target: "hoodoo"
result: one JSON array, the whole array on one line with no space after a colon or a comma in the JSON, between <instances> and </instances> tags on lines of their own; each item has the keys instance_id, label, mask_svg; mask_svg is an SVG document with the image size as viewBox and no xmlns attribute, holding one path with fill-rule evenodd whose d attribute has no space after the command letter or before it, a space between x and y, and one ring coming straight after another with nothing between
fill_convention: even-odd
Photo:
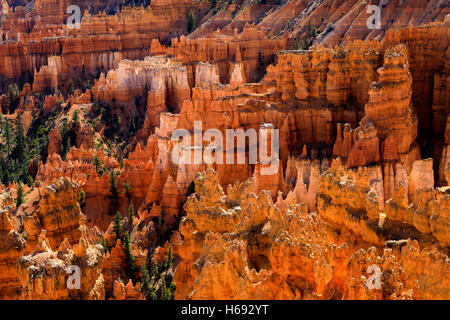
<instances>
[{"instance_id":1,"label":"hoodoo","mask_svg":"<svg viewBox=\"0 0 450 320\"><path fill-rule=\"evenodd\" d=\"M447 1L277 0L244 1L152 0L0 0L0 299L49 300L397 300L450 299L450 8ZM191 303L184 304L178 315L216 317L226 311L219 306ZM260 312L266 304L247 305ZM244 312L243 305L232 312Z\"/></svg>"}]
</instances>

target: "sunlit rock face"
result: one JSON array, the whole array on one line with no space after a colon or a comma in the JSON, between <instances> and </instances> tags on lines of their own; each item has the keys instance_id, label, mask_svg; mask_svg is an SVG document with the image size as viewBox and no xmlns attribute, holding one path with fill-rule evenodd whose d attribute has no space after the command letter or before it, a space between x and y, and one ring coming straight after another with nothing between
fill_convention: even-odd
<instances>
[{"instance_id":1,"label":"sunlit rock face","mask_svg":"<svg viewBox=\"0 0 450 320\"><path fill-rule=\"evenodd\" d=\"M67 26L69 2L52 0L20 1L26 6L13 6L11 1L0 0L0 285L0 299L108 299L127 300L158 299L450 299L450 121L449 96L450 49L448 44L450 20L448 5L443 0L385 1L380 28L369 29L371 1L242 1L231 3L185 0L134 1L137 6L128 6L119 0L73 1L81 10L80 29ZM278 155L269 162L260 154L253 154L278 136ZM249 134L244 143L225 144L229 131ZM274 129L265 143L258 134L262 129ZM176 135L181 131L187 135L182 140ZM201 161L192 161L199 152Z\"/></svg>"},{"instance_id":2,"label":"sunlit rock face","mask_svg":"<svg viewBox=\"0 0 450 320\"><path fill-rule=\"evenodd\" d=\"M49 299L53 300L82 299L96 300L105 298L103 274L101 273L103 265L103 249L100 245L95 243L88 233L85 225L81 227L84 234L78 243L71 247L67 239L64 240L56 251L52 250L46 237L46 231L44 230L40 233L35 247L29 255L23 256L18 259L18 274L21 286L22 293L20 299L35 300Z\"/></svg>"},{"instance_id":3,"label":"sunlit rock face","mask_svg":"<svg viewBox=\"0 0 450 320\"><path fill-rule=\"evenodd\" d=\"M46 187L38 201L37 210L31 214L23 216L23 222L24 228L28 236L27 238L28 252L34 246L42 230L46 230L46 234L49 245L55 248L66 238L72 244L78 241L81 235L79 228L79 221L82 214L78 202L77 185L67 178L63 178L58 180L54 183Z\"/></svg>"},{"instance_id":4,"label":"sunlit rock face","mask_svg":"<svg viewBox=\"0 0 450 320\"><path fill-rule=\"evenodd\" d=\"M148 7L122 7L120 0L98 1L38 0L40 1L27 1L26 7L2 8L8 12L2 20L1 39L9 41L0 48L1 68L0 87L6 89L9 83L14 82L24 83L37 77L36 85L32 88L38 91L43 89L54 90L49 84L56 84L61 88L67 88L69 80L75 81L78 77L93 80L104 72L116 67L122 59L140 59L150 54L151 39L169 40L186 32L186 22L189 11L193 8L201 17L208 10L207 5L190 0L176 1L155 1ZM69 18L75 11L67 12L70 5L76 5L80 10L80 28L72 28L68 27Z\"/></svg>"},{"instance_id":5,"label":"sunlit rock face","mask_svg":"<svg viewBox=\"0 0 450 320\"><path fill-rule=\"evenodd\" d=\"M385 220L381 222L378 199L367 178L367 171L354 171L345 169L339 161L334 161L331 168L325 172L320 181L318 213L308 213L306 205L291 201L285 206L280 198L275 204L266 191L255 193L254 179L228 187L226 195L219 183L217 173L211 169L196 175L195 186L196 193L190 196L185 204L186 216L181 220L180 231L184 239L178 251L182 260L175 270L175 281L186 284L177 290L177 299L296 299L300 298L325 299L337 298L350 299L420 299L424 298L443 299L448 298L448 279L442 272L449 271L449 257L435 249L426 249L429 239L424 233L418 241L394 240L396 231L392 221ZM384 281L381 288L370 291L365 282L368 267L375 264L380 268ZM433 260L433 271L427 269L426 274L437 280L432 290L428 281L420 276L420 272L425 271L429 259ZM419 265L416 270L411 270L415 260ZM415 232L420 235L419 227Z\"/></svg>"},{"instance_id":6,"label":"sunlit rock face","mask_svg":"<svg viewBox=\"0 0 450 320\"><path fill-rule=\"evenodd\" d=\"M4 193L0 195L1 210L0 213L0 238L1 242L0 249L0 299L16 299L20 294L20 290L18 289L19 283L16 267L16 260L24 253L25 247L25 240L14 228L14 218L11 213L13 206L13 199L9 193Z\"/></svg>"}]
</instances>

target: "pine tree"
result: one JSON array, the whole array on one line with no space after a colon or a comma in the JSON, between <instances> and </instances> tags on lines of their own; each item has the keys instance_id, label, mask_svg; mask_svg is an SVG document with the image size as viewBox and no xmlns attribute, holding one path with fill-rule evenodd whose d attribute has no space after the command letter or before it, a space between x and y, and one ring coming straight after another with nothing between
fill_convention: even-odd
<instances>
[{"instance_id":1,"label":"pine tree","mask_svg":"<svg viewBox=\"0 0 450 320\"><path fill-rule=\"evenodd\" d=\"M164 280L161 280L163 281L159 281L161 282L160 291L159 295L161 300L169 300L167 296L167 291L166 284Z\"/></svg>"},{"instance_id":2,"label":"pine tree","mask_svg":"<svg viewBox=\"0 0 450 320\"><path fill-rule=\"evenodd\" d=\"M155 279L159 279L160 275L159 268L158 264L156 260L153 260L152 263L152 277Z\"/></svg>"},{"instance_id":3,"label":"pine tree","mask_svg":"<svg viewBox=\"0 0 450 320\"><path fill-rule=\"evenodd\" d=\"M7 151L8 155L11 151L12 147L12 129L11 124L7 121L5 126L5 130L4 135L6 143Z\"/></svg>"},{"instance_id":4,"label":"pine tree","mask_svg":"<svg viewBox=\"0 0 450 320\"><path fill-rule=\"evenodd\" d=\"M132 252L130 236L128 231L126 231L123 237L123 241L126 259L126 273L129 279L133 280L135 275L135 258Z\"/></svg>"},{"instance_id":5,"label":"pine tree","mask_svg":"<svg viewBox=\"0 0 450 320\"><path fill-rule=\"evenodd\" d=\"M192 9L191 9L188 16L187 25L187 29L188 33L191 33L195 28L195 17Z\"/></svg>"},{"instance_id":6,"label":"pine tree","mask_svg":"<svg viewBox=\"0 0 450 320\"><path fill-rule=\"evenodd\" d=\"M8 88L7 94L9 102L9 110L11 114L14 113L20 102L20 91L18 85L14 83L9 85Z\"/></svg>"},{"instance_id":7,"label":"pine tree","mask_svg":"<svg viewBox=\"0 0 450 320\"><path fill-rule=\"evenodd\" d=\"M144 263L141 268L141 291L144 296L147 300L149 300L152 289L152 287L150 281L150 277L145 263Z\"/></svg>"},{"instance_id":8,"label":"pine tree","mask_svg":"<svg viewBox=\"0 0 450 320\"><path fill-rule=\"evenodd\" d=\"M32 185L34 181L33 177L29 175L27 175L26 182L27 186L31 188Z\"/></svg>"},{"instance_id":9,"label":"pine tree","mask_svg":"<svg viewBox=\"0 0 450 320\"><path fill-rule=\"evenodd\" d=\"M49 135L48 137L49 129L42 125L39 125L37 129L36 130L36 134L38 142L38 148L39 158L43 161L45 161L47 157L47 148L49 140Z\"/></svg>"},{"instance_id":10,"label":"pine tree","mask_svg":"<svg viewBox=\"0 0 450 320\"><path fill-rule=\"evenodd\" d=\"M149 295L151 300L157 300L157 296L155 291L153 287L152 287Z\"/></svg>"},{"instance_id":11,"label":"pine tree","mask_svg":"<svg viewBox=\"0 0 450 320\"><path fill-rule=\"evenodd\" d=\"M81 190L80 188L79 197L78 201L81 207L84 207L85 203L85 192L82 188Z\"/></svg>"},{"instance_id":12,"label":"pine tree","mask_svg":"<svg viewBox=\"0 0 450 320\"><path fill-rule=\"evenodd\" d=\"M98 177L101 177L104 171L103 166L103 164L101 160L97 155L94 159L94 164Z\"/></svg>"},{"instance_id":13,"label":"pine tree","mask_svg":"<svg viewBox=\"0 0 450 320\"><path fill-rule=\"evenodd\" d=\"M123 227L122 229L122 217L119 211L117 211L114 217L113 222L113 231L115 232L117 240L122 238Z\"/></svg>"},{"instance_id":14,"label":"pine tree","mask_svg":"<svg viewBox=\"0 0 450 320\"><path fill-rule=\"evenodd\" d=\"M79 120L79 110L75 110L73 114L72 121L71 125L74 130L78 124Z\"/></svg>"},{"instance_id":15,"label":"pine tree","mask_svg":"<svg viewBox=\"0 0 450 320\"><path fill-rule=\"evenodd\" d=\"M24 129L22 124L21 115L19 114L17 118L16 125L15 140L14 157L21 163L25 162L26 158L26 143L24 133Z\"/></svg>"},{"instance_id":16,"label":"pine tree","mask_svg":"<svg viewBox=\"0 0 450 320\"><path fill-rule=\"evenodd\" d=\"M28 146L24 134L24 129L22 124L21 115L19 114L16 120L15 135L15 144L11 154L10 155L11 157L8 162L8 166L11 166L6 170L10 170L13 176L12 177L14 181L18 181L27 182L28 171L29 157Z\"/></svg>"},{"instance_id":17,"label":"pine tree","mask_svg":"<svg viewBox=\"0 0 450 320\"><path fill-rule=\"evenodd\" d=\"M132 116L130 122L130 127L129 131L130 135L133 135L136 131L136 120L134 116Z\"/></svg>"},{"instance_id":18,"label":"pine tree","mask_svg":"<svg viewBox=\"0 0 450 320\"><path fill-rule=\"evenodd\" d=\"M19 182L17 191L16 206L17 208L22 204L25 202L23 186L21 182L20 184Z\"/></svg>"},{"instance_id":19,"label":"pine tree","mask_svg":"<svg viewBox=\"0 0 450 320\"><path fill-rule=\"evenodd\" d=\"M122 271L122 273L120 277L121 282L126 286L127 285L126 280L126 276L124 271Z\"/></svg>"},{"instance_id":20,"label":"pine tree","mask_svg":"<svg viewBox=\"0 0 450 320\"><path fill-rule=\"evenodd\" d=\"M168 288L169 292L170 292L169 296L169 300L174 300L175 298L176 285L175 282L171 282Z\"/></svg>"},{"instance_id":21,"label":"pine tree","mask_svg":"<svg viewBox=\"0 0 450 320\"><path fill-rule=\"evenodd\" d=\"M110 183L110 189L109 189L111 196L110 194L111 202L111 207L110 212L114 212L117 208L118 197L119 195L117 179L118 171L117 171L113 169L111 172L109 181Z\"/></svg>"},{"instance_id":22,"label":"pine tree","mask_svg":"<svg viewBox=\"0 0 450 320\"><path fill-rule=\"evenodd\" d=\"M131 234L133 226L134 210L133 202L131 201L129 206L128 215L128 225L130 234Z\"/></svg>"},{"instance_id":23,"label":"pine tree","mask_svg":"<svg viewBox=\"0 0 450 320\"><path fill-rule=\"evenodd\" d=\"M173 300L174 296L174 292L171 291L173 290L171 289L176 288L175 283L170 283L169 288L163 278L160 281L160 286L158 291L158 295L159 299L164 300Z\"/></svg>"},{"instance_id":24,"label":"pine tree","mask_svg":"<svg viewBox=\"0 0 450 320\"><path fill-rule=\"evenodd\" d=\"M108 251L108 248L107 243L103 235L102 235L100 239L98 241L99 244L101 244L104 250L105 255Z\"/></svg>"},{"instance_id":25,"label":"pine tree","mask_svg":"<svg viewBox=\"0 0 450 320\"><path fill-rule=\"evenodd\" d=\"M62 160L65 160L67 155L69 152L71 147L70 138L71 137L67 136L66 145L65 143L65 148L62 155Z\"/></svg>"},{"instance_id":26,"label":"pine tree","mask_svg":"<svg viewBox=\"0 0 450 320\"><path fill-rule=\"evenodd\" d=\"M124 192L129 202L132 200L130 200L131 198L131 194L130 189L131 189L130 185L126 182L123 183L124 191Z\"/></svg>"},{"instance_id":27,"label":"pine tree","mask_svg":"<svg viewBox=\"0 0 450 320\"><path fill-rule=\"evenodd\" d=\"M69 130L68 119L66 118L63 119L63 124L61 128L60 129L60 133L61 137L66 136L66 134L67 134Z\"/></svg>"},{"instance_id":28,"label":"pine tree","mask_svg":"<svg viewBox=\"0 0 450 320\"><path fill-rule=\"evenodd\" d=\"M38 162L40 159L40 155L39 144L37 138L33 138L30 145L30 155L31 159L37 159Z\"/></svg>"},{"instance_id":29,"label":"pine tree","mask_svg":"<svg viewBox=\"0 0 450 320\"><path fill-rule=\"evenodd\" d=\"M173 260L172 247L173 246L169 245L168 255L167 256L166 263L166 267L167 269L171 269L173 265Z\"/></svg>"},{"instance_id":30,"label":"pine tree","mask_svg":"<svg viewBox=\"0 0 450 320\"><path fill-rule=\"evenodd\" d=\"M72 95L73 93L73 81L70 79L68 82L68 86L67 91L69 95Z\"/></svg>"},{"instance_id":31,"label":"pine tree","mask_svg":"<svg viewBox=\"0 0 450 320\"><path fill-rule=\"evenodd\" d=\"M68 151L68 148L70 149L70 145L69 147L66 145L70 144L70 140L69 127L67 118L64 118L63 123L63 124L59 130L60 135L62 143L60 147L60 153L62 157L63 160L65 160L65 157Z\"/></svg>"},{"instance_id":32,"label":"pine tree","mask_svg":"<svg viewBox=\"0 0 450 320\"><path fill-rule=\"evenodd\" d=\"M112 170L110 176L110 181L109 179L110 184L110 188L109 190L113 198L117 198L119 193L118 194L118 190L117 177L118 173L116 170Z\"/></svg>"}]
</instances>

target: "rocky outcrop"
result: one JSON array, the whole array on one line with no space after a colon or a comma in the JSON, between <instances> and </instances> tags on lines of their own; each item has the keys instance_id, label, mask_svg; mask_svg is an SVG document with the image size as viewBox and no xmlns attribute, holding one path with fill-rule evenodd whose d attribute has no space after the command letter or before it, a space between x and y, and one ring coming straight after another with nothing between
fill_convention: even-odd
<instances>
[{"instance_id":1,"label":"rocky outcrop","mask_svg":"<svg viewBox=\"0 0 450 320\"><path fill-rule=\"evenodd\" d=\"M287 44L287 38L271 39L267 39L264 28L260 28L246 24L240 33L233 31L233 35L228 35L224 34L219 30L207 36L196 38L187 38L182 36L178 39L173 39L171 46L166 48L165 53L175 57L187 65L189 77L189 83L193 86L195 75L195 64L198 62L208 62L217 66L219 71L219 78L221 83L230 83L230 76L232 75L236 64L239 68L235 74L243 77L243 81L254 82L260 80L263 72L261 72L269 63L273 61L274 55L279 51L286 48ZM155 49L161 54L160 46L154 45Z\"/></svg>"},{"instance_id":2,"label":"rocky outcrop","mask_svg":"<svg viewBox=\"0 0 450 320\"><path fill-rule=\"evenodd\" d=\"M142 294L140 290L140 283L139 283L135 286L134 287L131 281L131 280L125 285L120 281L115 280L114 285L114 300L144 300L144 296Z\"/></svg>"},{"instance_id":3,"label":"rocky outcrop","mask_svg":"<svg viewBox=\"0 0 450 320\"><path fill-rule=\"evenodd\" d=\"M19 286L19 280L16 268L16 260L24 253L25 247L25 239L14 229L15 219L11 214L13 206L13 199L10 194L6 193L0 194L0 202L1 206L0 215L0 281L0 299L17 299L20 293Z\"/></svg>"},{"instance_id":4,"label":"rocky outcrop","mask_svg":"<svg viewBox=\"0 0 450 320\"><path fill-rule=\"evenodd\" d=\"M49 155L45 164L41 163L38 168L37 179L46 184L50 184L54 181L63 176L67 177L78 183L83 184L89 181L94 181L98 176L95 167L94 160L97 156L100 160L103 168L109 170L120 166L114 158L109 156L100 148L96 150L93 148L76 148L74 145L66 156L66 161L62 160L60 155L56 152Z\"/></svg>"},{"instance_id":5,"label":"rocky outcrop","mask_svg":"<svg viewBox=\"0 0 450 320\"><path fill-rule=\"evenodd\" d=\"M124 270L126 266L125 259L125 255L124 248L119 238L115 245L111 250L111 252L107 254L104 260L104 266L102 272L103 276L105 280L105 288L106 292L111 292L116 285L114 283L115 279L121 277Z\"/></svg>"},{"instance_id":6,"label":"rocky outcrop","mask_svg":"<svg viewBox=\"0 0 450 320\"><path fill-rule=\"evenodd\" d=\"M19 258L17 264L18 271L22 292L21 299L34 300L50 299L54 300L81 299L97 300L104 299L104 281L101 273L103 262L103 249L101 245L95 243L84 224L80 229L83 234L78 243L71 247L67 239L62 242L57 251L53 251L46 236L46 231L42 230L38 238L36 246L30 254Z\"/></svg>"},{"instance_id":7,"label":"rocky outcrop","mask_svg":"<svg viewBox=\"0 0 450 320\"><path fill-rule=\"evenodd\" d=\"M169 111L178 112L181 108L183 101L190 98L190 88L188 82L188 77L186 67L166 57L147 57L142 61L123 61L119 64L118 68L109 72L106 77L102 74L94 86L92 90L96 99L101 100L105 100L116 106L120 105L123 112L116 115L122 119L122 123L130 123L133 119L138 118L139 111L141 106L138 97L147 98L147 107L145 117L144 129L141 131L140 138L145 141L156 126L160 125L159 117L161 113ZM127 107L125 112L124 107Z\"/></svg>"},{"instance_id":8,"label":"rocky outcrop","mask_svg":"<svg viewBox=\"0 0 450 320\"><path fill-rule=\"evenodd\" d=\"M331 168L320 177L320 192L317 199L318 213L325 219L331 222L333 226L338 226L343 229L349 229L353 235L357 237L354 241L362 240L377 245L383 244L385 240L381 233L378 223L380 215L380 199L377 189L377 183L382 176L380 166L364 168L360 168L357 170L345 170L342 166L339 160L332 162Z\"/></svg>"},{"instance_id":9,"label":"rocky outcrop","mask_svg":"<svg viewBox=\"0 0 450 320\"><path fill-rule=\"evenodd\" d=\"M54 90L46 85L57 83L60 89L67 90L69 79L85 78L90 79L98 77L101 73L117 67L121 59L138 59L150 54L151 39L168 39L183 34L186 30L188 11L194 8L200 17L208 9L205 3L198 4L191 0L184 0L180 2L157 1L145 8L138 7L132 8L126 7L119 11L117 7L118 3L112 4L110 11L118 11L116 15L108 15L104 12L96 14L101 8L105 8L105 1L80 1L76 3L81 7L82 18L80 28L71 29L67 27L66 21L69 16L66 12L70 5L69 1L42 0L34 3L27 15L24 7L17 7L13 12L11 8L1 28L1 40L9 40L1 47L0 54L1 88L6 89L8 84L12 82L22 83L32 80L34 74L37 82L35 90ZM89 6L92 10L92 14L86 11Z\"/></svg>"},{"instance_id":10,"label":"rocky outcrop","mask_svg":"<svg viewBox=\"0 0 450 320\"><path fill-rule=\"evenodd\" d=\"M365 107L365 119L372 121L377 129L377 134L381 141L385 140L389 135L393 135L399 157L405 160L406 164L409 168L418 155L417 146L412 146L417 136L417 119L411 107L411 88L412 80L409 70L406 47L398 47L386 52L384 66L378 70L379 76L378 83L372 85L369 91L369 100Z\"/></svg>"},{"instance_id":11,"label":"rocky outcrop","mask_svg":"<svg viewBox=\"0 0 450 320\"><path fill-rule=\"evenodd\" d=\"M352 125L356 126L357 121L361 119L363 106L368 100L367 90L376 77L375 71L379 66L380 48L377 42L357 42L344 48L327 49L323 47L315 47L308 51L283 51L278 56L278 63L273 67L269 65L264 81L268 84L273 83L278 98L290 106L300 105L296 118L289 122L296 124L297 130L293 130L291 123L289 131L297 131L297 137L289 137L295 141L303 144L320 143L331 145L334 141L333 128L340 122L346 122ZM343 104L350 107L343 108ZM331 149L326 152L331 154Z\"/></svg>"},{"instance_id":12,"label":"rocky outcrop","mask_svg":"<svg viewBox=\"0 0 450 320\"><path fill-rule=\"evenodd\" d=\"M414 27L402 28L395 28L388 31L384 42L386 49L400 43L404 43L408 50L409 54L409 67L412 78L412 100L417 111L419 133L427 134L429 132L433 132L436 137L441 139L446 120L446 112L442 113L445 105L440 99L446 96L441 95L446 92L445 83L443 83L437 78L435 83L435 76L448 74L448 56L450 16L443 9L444 17L447 15L443 22L437 22ZM439 85L438 92L434 92L433 84ZM436 106L432 108L435 100Z\"/></svg>"},{"instance_id":13,"label":"rocky outcrop","mask_svg":"<svg viewBox=\"0 0 450 320\"><path fill-rule=\"evenodd\" d=\"M26 214L23 218L24 229L27 234L27 241L28 253L34 247L42 230L46 230L47 243L53 248L57 248L66 239L72 245L80 240L81 233L79 229L82 215L78 201L78 186L67 178L61 178L54 183L44 188L38 200L37 209L30 214Z\"/></svg>"},{"instance_id":14,"label":"rocky outcrop","mask_svg":"<svg viewBox=\"0 0 450 320\"><path fill-rule=\"evenodd\" d=\"M400 241L382 239L381 233L388 237L394 230L382 230L378 224L378 201L375 191L368 187L367 172L355 172L355 181L342 174L346 170L338 162L334 162L331 168L323 175L319 197L319 213L308 213L304 203L294 203L282 208L274 204L266 192L255 194L252 180L228 187L226 196L220 186L217 174L212 170L197 174L195 193L189 197L184 207L187 213L179 227L184 239L178 251L182 260L175 270L175 282L186 284L177 288L176 299L258 299L262 298L277 299L418 299L431 297L441 299L447 297L447 280L442 278L449 266L448 257L435 250L421 249L417 241L404 240ZM333 202L344 197L353 200L341 207L342 213L325 211L325 198L332 193L337 194ZM368 282L372 264L379 268L381 283L380 288L371 288ZM362 249L360 237L377 245ZM336 176L342 180L335 185L330 181ZM421 265L415 270L411 269L415 261ZM428 280L420 277L420 272L426 272ZM351 194L343 195L344 190L356 190ZM432 259L432 270L425 270ZM342 192L336 192L332 188L342 188ZM438 280L430 286L430 278ZM333 228L339 223L339 231Z\"/></svg>"}]
</instances>

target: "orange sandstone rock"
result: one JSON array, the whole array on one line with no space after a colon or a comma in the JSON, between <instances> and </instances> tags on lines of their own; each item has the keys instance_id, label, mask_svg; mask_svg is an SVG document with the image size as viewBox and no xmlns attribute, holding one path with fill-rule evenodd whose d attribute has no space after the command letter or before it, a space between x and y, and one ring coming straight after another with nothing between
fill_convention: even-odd
<instances>
[{"instance_id":1,"label":"orange sandstone rock","mask_svg":"<svg viewBox=\"0 0 450 320\"><path fill-rule=\"evenodd\" d=\"M10 194L4 193L0 195L1 210L0 213L0 242L1 240L0 250L0 299L17 299L20 293L19 284L19 280L16 267L16 261L23 253L25 249L25 240L14 228L14 219L11 214L10 210L12 210L13 200Z\"/></svg>"}]
</instances>

